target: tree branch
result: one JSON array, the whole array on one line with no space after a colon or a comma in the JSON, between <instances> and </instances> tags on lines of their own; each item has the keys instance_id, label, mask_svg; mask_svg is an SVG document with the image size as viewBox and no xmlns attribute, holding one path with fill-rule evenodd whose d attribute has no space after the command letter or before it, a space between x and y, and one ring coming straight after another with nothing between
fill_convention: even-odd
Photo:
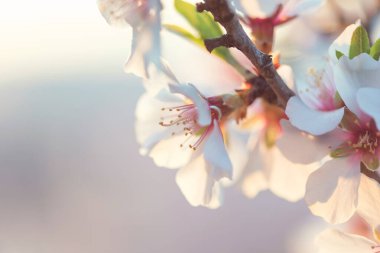
<instances>
[{"instance_id":1,"label":"tree branch","mask_svg":"<svg viewBox=\"0 0 380 253\"><path fill-rule=\"evenodd\" d=\"M361 165L361 173L362 173L370 178L374 179L376 181L380 184L380 176L377 172L368 170L362 162Z\"/></svg>"},{"instance_id":2,"label":"tree branch","mask_svg":"<svg viewBox=\"0 0 380 253\"><path fill-rule=\"evenodd\" d=\"M204 3L197 3L197 10L200 12L205 11L209 11L213 14L215 21L219 22L226 30L227 34L219 38L206 41L206 47L211 50L219 46L235 47L243 53L252 63L256 67L260 74L266 81L277 96L279 104L285 109L286 104L290 97L294 96L293 91L289 89L277 72L274 66L270 55L265 54L256 48L256 47L243 29L235 12L229 4L228 0L204 0Z\"/></svg>"}]
</instances>

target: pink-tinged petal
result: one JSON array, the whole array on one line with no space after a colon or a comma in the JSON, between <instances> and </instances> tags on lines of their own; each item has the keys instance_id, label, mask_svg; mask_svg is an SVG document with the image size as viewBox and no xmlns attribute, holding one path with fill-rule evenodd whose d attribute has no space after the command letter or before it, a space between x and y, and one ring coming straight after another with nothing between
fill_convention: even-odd
<instances>
[{"instance_id":1,"label":"pink-tinged petal","mask_svg":"<svg viewBox=\"0 0 380 253\"><path fill-rule=\"evenodd\" d=\"M352 35L354 31L360 24L361 23L357 23L351 25L347 27L333 43L330 47L329 50L329 56L332 61L336 63L338 60L336 55L336 51L338 51L344 54L344 55L348 55L351 42Z\"/></svg>"},{"instance_id":2,"label":"pink-tinged petal","mask_svg":"<svg viewBox=\"0 0 380 253\"><path fill-rule=\"evenodd\" d=\"M338 230L332 229L328 229L321 233L317 238L316 243L319 249L318 253L373 253L371 246L376 246L376 243L362 236L351 234L345 233Z\"/></svg>"},{"instance_id":3,"label":"pink-tinged petal","mask_svg":"<svg viewBox=\"0 0 380 253\"><path fill-rule=\"evenodd\" d=\"M368 223L370 225L374 228L380 226L380 184L374 180L362 174L359 189L359 194L358 211L359 215L365 219Z\"/></svg>"},{"instance_id":4,"label":"pink-tinged petal","mask_svg":"<svg viewBox=\"0 0 380 253\"><path fill-rule=\"evenodd\" d=\"M180 147L184 140L183 136L171 136L168 138L159 140L150 150L149 155L154 161L157 166L166 168L175 169L185 166L190 160L192 156L193 151L187 148Z\"/></svg>"},{"instance_id":5,"label":"pink-tinged petal","mask_svg":"<svg viewBox=\"0 0 380 253\"><path fill-rule=\"evenodd\" d=\"M299 97L294 96L289 99L286 108L286 113L292 125L302 130L315 135L321 135L329 132L335 129L338 125L343 117L344 112L344 108L339 109L331 111L320 111L312 109L305 104L303 102Z\"/></svg>"},{"instance_id":6,"label":"pink-tinged petal","mask_svg":"<svg viewBox=\"0 0 380 253\"><path fill-rule=\"evenodd\" d=\"M170 91L173 93L182 94L193 102L197 108L198 118L198 124L201 126L207 126L211 124L211 114L208 102L207 101L195 86L191 84L169 84Z\"/></svg>"},{"instance_id":7,"label":"pink-tinged petal","mask_svg":"<svg viewBox=\"0 0 380 253\"><path fill-rule=\"evenodd\" d=\"M215 184L215 180L209 173L210 169L207 165L207 163L202 155L197 157L193 157L192 162L178 171L176 177L176 182L182 192L190 204L194 206L205 206L213 208L217 208L221 202L221 198L219 185Z\"/></svg>"},{"instance_id":8,"label":"pink-tinged petal","mask_svg":"<svg viewBox=\"0 0 380 253\"><path fill-rule=\"evenodd\" d=\"M210 175L216 180L226 177L232 180L232 164L225 147L223 136L221 131L217 120L214 120L212 129L208 137L205 141L203 149L204 157L208 166L213 169L210 171Z\"/></svg>"},{"instance_id":9,"label":"pink-tinged petal","mask_svg":"<svg viewBox=\"0 0 380 253\"><path fill-rule=\"evenodd\" d=\"M295 202L303 198L305 194L306 184L308 177L310 173L317 169L317 164L306 165L293 163L286 159L279 150L275 147L271 148L270 159L274 160L272 167L269 183L269 187L272 192L276 195L282 198L291 202Z\"/></svg>"},{"instance_id":10,"label":"pink-tinged petal","mask_svg":"<svg viewBox=\"0 0 380 253\"><path fill-rule=\"evenodd\" d=\"M333 66L334 76L334 81L336 85L337 90L347 107L359 117L361 117L362 113L357 103L356 94L359 88L364 87L380 87L379 77L380 69L380 62L376 61L370 56L366 54L362 54L350 60L347 56L342 56L338 63Z\"/></svg>"},{"instance_id":11,"label":"pink-tinged petal","mask_svg":"<svg viewBox=\"0 0 380 253\"><path fill-rule=\"evenodd\" d=\"M324 1L322 0L288 0L285 5L283 9L279 15L278 19L283 20L281 19L285 19L289 17L298 16L316 9L320 7Z\"/></svg>"},{"instance_id":12,"label":"pink-tinged petal","mask_svg":"<svg viewBox=\"0 0 380 253\"><path fill-rule=\"evenodd\" d=\"M360 166L359 162L353 162L349 159L345 158L340 158L336 159L333 159L325 163L322 167L311 174L307 182L305 199L312 213L323 218L328 222L334 224L343 223L350 219L355 212L358 204L358 191L360 180Z\"/></svg>"},{"instance_id":13,"label":"pink-tinged petal","mask_svg":"<svg viewBox=\"0 0 380 253\"><path fill-rule=\"evenodd\" d=\"M277 146L287 159L293 162L303 164L308 164L316 162L321 160L327 156L331 151L331 147L334 147L341 143L341 130L336 130L328 134L321 136L315 137L300 131L289 123L290 122L282 119L281 124L283 130L283 134L277 142Z\"/></svg>"},{"instance_id":14,"label":"pink-tinged petal","mask_svg":"<svg viewBox=\"0 0 380 253\"><path fill-rule=\"evenodd\" d=\"M360 109L372 117L375 121L378 129L380 129L380 88L360 88L358 91L357 95L357 99Z\"/></svg>"}]
</instances>

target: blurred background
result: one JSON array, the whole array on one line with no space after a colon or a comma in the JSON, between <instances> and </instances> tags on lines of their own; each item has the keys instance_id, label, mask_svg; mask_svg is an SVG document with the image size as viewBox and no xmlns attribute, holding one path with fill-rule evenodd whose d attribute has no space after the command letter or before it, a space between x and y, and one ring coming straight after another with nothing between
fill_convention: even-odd
<instances>
[{"instance_id":1,"label":"blurred background","mask_svg":"<svg viewBox=\"0 0 380 253\"><path fill-rule=\"evenodd\" d=\"M87 253L192 253L207 252L230 253L269 253L312 252L314 235L323 228L321 220L311 216L303 202L291 204L265 191L253 200L249 200L236 190L231 189L226 193L224 206L217 210L191 207L181 194L174 181L175 172L155 167L150 159L139 155L134 132L134 111L137 100L143 91L140 79L123 73L123 65L129 54L131 30L109 27L98 12L95 0L35 1L2 1L0 12L0 232L0 253L49 253L54 252Z\"/></svg>"}]
</instances>

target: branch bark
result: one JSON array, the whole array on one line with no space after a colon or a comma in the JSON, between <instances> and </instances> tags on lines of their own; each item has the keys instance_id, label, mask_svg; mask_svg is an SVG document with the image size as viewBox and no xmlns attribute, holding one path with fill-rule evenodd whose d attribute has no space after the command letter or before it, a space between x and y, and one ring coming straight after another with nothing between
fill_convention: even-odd
<instances>
[{"instance_id":1,"label":"branch bark","mask_svg":"<svg viewBox=\"0 0 380 253\"><path fill-rule=\"evenodd\" d=\"M211 40L205 41L206 46L209 51L211 51L219 46L234 47L241 51L252 63L256 67L260 74L266 81L277 96L279 104L285 109L287 102L294 94L292 90L288 88L288 87L276 71L272 61L272 57L258 50L246 33L241 25L237 16L227 0L204 0L204 3L197 3L197 9L199 12L208 11L213 14L215 21L219 22L226 30L227 34L219 38Z\"/></svg>"}]
</instances>

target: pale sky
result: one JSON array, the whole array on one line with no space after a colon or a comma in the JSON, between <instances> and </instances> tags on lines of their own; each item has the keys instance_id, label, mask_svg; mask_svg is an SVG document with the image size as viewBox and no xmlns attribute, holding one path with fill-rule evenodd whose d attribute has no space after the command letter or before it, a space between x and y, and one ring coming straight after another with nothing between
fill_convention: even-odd
<instances>
[{"instance_id":1,"label":"pale sky","mask_svg":"<svg viewBox=\"0 0 380 253\"><path fill-rule=\"evenodd\" d=\"M86 63L93 63L100 60L105 61L113 56L112 62L116 60L120 67L128 56L130 48L130 29L111 28L103 19L97 9L96 0L76 0L56 1L36 0L32 1L24 0L21 1L7 1L1 4L0 13L0 29L1 33L0 46L0 81L44 75L59 73L61 68L78 68L78 66L86 66Z\"/></svg>"}]
</instances>

